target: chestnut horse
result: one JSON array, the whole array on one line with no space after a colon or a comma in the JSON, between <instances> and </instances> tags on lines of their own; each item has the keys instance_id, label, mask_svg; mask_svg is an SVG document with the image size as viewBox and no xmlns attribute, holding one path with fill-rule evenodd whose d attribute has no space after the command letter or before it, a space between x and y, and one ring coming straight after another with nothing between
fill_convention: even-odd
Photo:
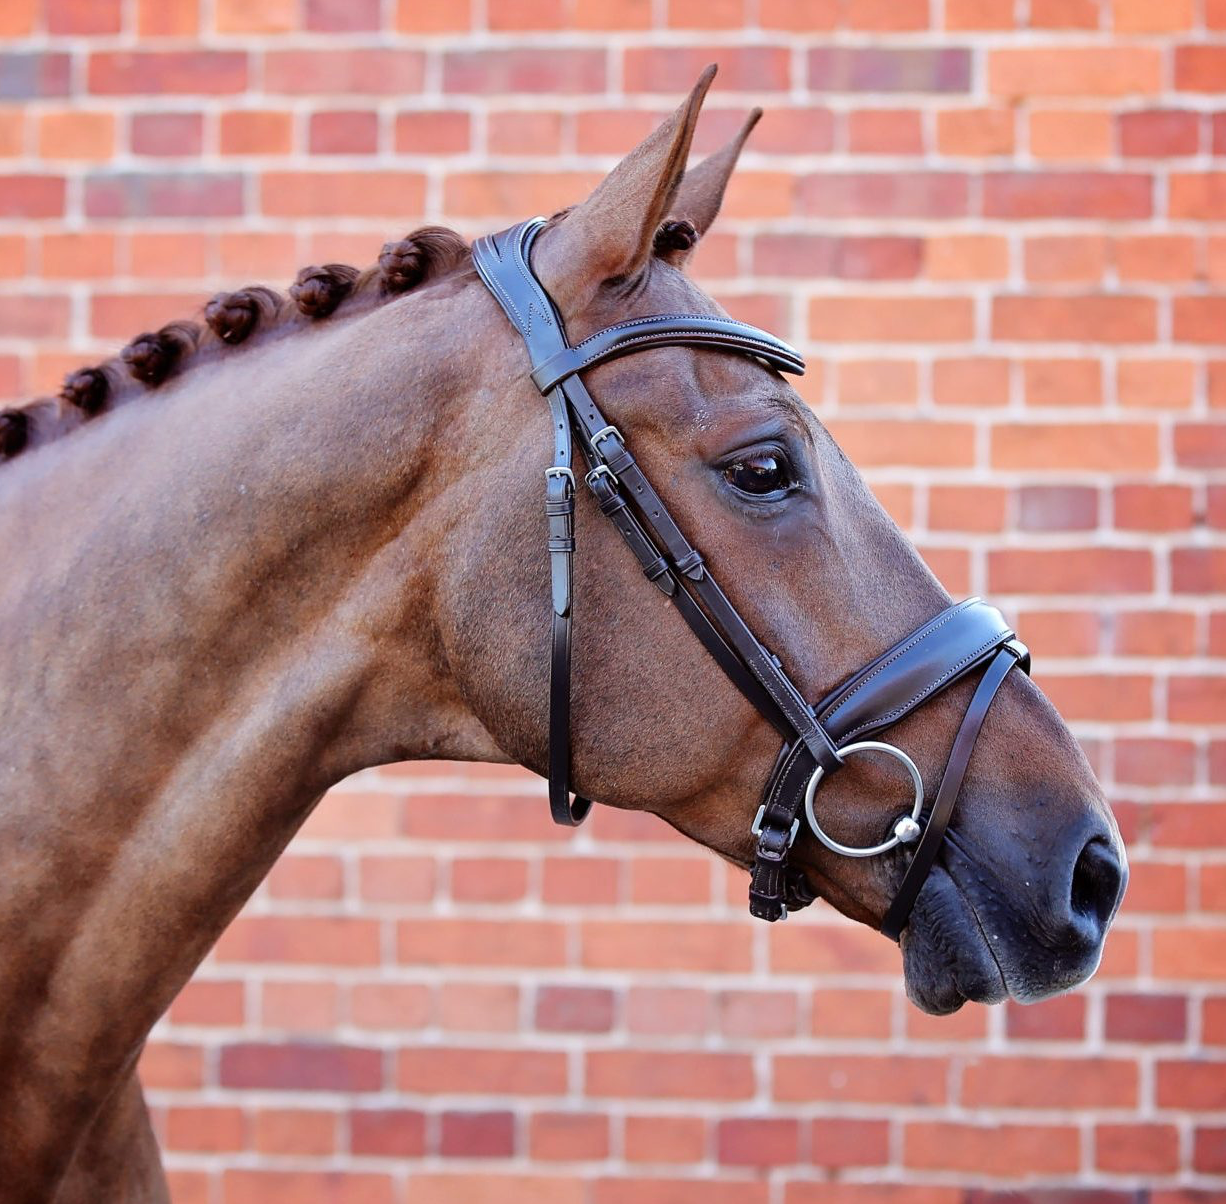
<instances>
[{"instance_id":1,"label":"chestnut horse","mask_svg":"<svg viewBox=\"0 0 1226 1204\"><path fill-rule=\"evenodd\" d=\"M548 410L529 377L526 352L455 236L434 229L389 247L378 269L308 268L285 300L262 288L218 298L206 309L207 330L180 323L136 340L120 360L73 374L61 395L0 418L0 660L3 664L0 877L0 1179L6 1204L163 1201L167 1191L133 1066L152 1027L328 787L363 767L427 757L546 766L549 584L538 494L550 447ZM950 601L820 424L778 373L747 357L672 345L597 366L585 379L735 603L811 698L819 696ZM1095 968L1124 883L1123 846L1098 784L1071 734L1029 679L1012 673L982 729L947 842L900 941L909 995L923 1009L948 1013L966 1000L1035 1000L1083 981ZM751 821L779 739L706 656L587 499L579 503L572 766L576 788L610 806L649 810L740 866L752 860ZM682 272L691 245L713 220L744 135L687 175L684 168L709 71L683 105L580 205L554 217L538 238L532 263L575 338L636 315L721 312ZM853 919L878 927L907 862L901 850L869 861L838 858L805 834L793 850L811 889ZM844 840L871 841L900 806L897 772L862 760L823 787L824 822ZM935 783L973 686L964 681L897 726L897 740ZM751 482L786 474L789 488L765 503Z\"/></svg>"}]
</instances>

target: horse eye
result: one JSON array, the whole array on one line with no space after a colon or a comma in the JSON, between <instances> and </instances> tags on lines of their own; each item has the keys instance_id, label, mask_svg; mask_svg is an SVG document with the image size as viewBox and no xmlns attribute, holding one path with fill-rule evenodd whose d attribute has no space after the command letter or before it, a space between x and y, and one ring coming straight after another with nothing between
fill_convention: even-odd
<instances>
[{"instance_id":1,"label":"horse eye","mask_svg":"<svg viewBox=\"0 0 1226 1204\"><path fill-rule=\"evenodd\" d=\"M724 470L725 479L735 488L746 494L762 496L778 492L786 488L791 482L787 464L783 457L773 452L762 451L747 455L726 466Z\"/></svg>"}]
</instances>

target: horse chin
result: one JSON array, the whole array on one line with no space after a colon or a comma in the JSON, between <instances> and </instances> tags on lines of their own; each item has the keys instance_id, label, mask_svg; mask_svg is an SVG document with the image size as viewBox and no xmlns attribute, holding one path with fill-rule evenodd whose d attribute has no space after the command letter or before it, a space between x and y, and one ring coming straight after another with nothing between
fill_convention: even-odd
<instances>
[{"instance_id":1,"label":"horse chin","mask_svg":"<svg viewBox=\"0 0 1226 1204\"><path fill-rule=\"evenodd\" d=\"M901 939L906 988L909 999L925 1013L945 1016L958 1010L966 1002L999 1003L1011 996L1005 974L970 904L944 869L936 868L921 894Z\"/></svg>"}]
</instances>

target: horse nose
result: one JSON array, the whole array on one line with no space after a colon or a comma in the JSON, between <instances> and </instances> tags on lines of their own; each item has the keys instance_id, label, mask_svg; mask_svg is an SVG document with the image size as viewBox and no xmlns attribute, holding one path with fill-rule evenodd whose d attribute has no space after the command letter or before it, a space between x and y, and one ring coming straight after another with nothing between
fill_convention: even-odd
<instances>
[{"instance_id":1,"label":"horse nose","mask_svg":"<svg viewBox=\"0 0 1226 1204\"><path fill-rule=\"evenodd\" d=\"M1094 834L1085 844L1074 863L1071 881L1069 902L1071 926L1078 937L1090 946L1096 948L1102 943L1108 925L1114 916L1120 902L1127 879L1127 869L1120 854L1118 842L1100 834Z\"/></svg>"}]
</instances>

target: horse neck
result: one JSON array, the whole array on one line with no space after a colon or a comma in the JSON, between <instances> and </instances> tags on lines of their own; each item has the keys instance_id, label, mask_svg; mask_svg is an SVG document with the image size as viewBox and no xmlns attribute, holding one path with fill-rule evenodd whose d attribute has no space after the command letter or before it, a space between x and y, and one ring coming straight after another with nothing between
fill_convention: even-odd
<instances>
[{"instance_id":1,"label":"horse neck","mask_svg":"<svg viewBox=\"0 0 1226 1204\"><path fill-rule=\"evenodd\" d=\"M464 325L465 288L442 285L361 317L232 354L192 369L175 383L6 468L0 482L0 668L4 774L0 786L0 846L8 850L0 902L0 937L9 971L0 990L0 1077L40 1083L29 1107L56 1106L54 1067L30 1075L30 1063L53 1056L68 1089L87 1060L101 1082L118 1071L328 785L355 768L396 757L497 758L498 752L460 700L432 649L432 563L440 532L434 436L463 404L463 383L439 355Z\"/></svg>"}]
</instances>

